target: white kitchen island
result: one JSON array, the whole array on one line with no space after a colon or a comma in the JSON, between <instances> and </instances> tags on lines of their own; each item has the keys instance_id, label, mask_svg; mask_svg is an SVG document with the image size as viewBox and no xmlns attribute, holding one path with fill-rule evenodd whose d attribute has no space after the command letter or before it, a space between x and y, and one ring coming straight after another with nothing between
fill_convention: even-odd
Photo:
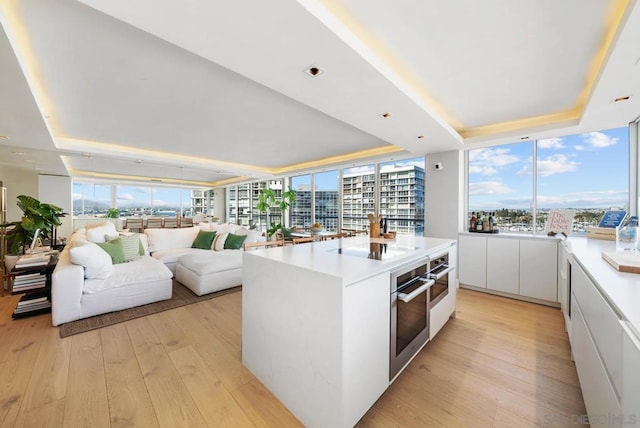
<instances>
[{"instance_id":1,"label":"white kitchen island","mask_svg":"<svg viewBox=\"0 0 640 428\"><path fill-rule=\"evenodd\" d=\"M243 258L242 363L307 427L331 427L352 426L364 415L389 385L390 313L390 272L404 265L437 254L450 251L450 261L455 264L455 240L401 236L394 240L376 239L362 236L245 252ZM444 320L455 311L455 285L446 305L442 305L448 312ZM368 255L377 256L376 251L382 252L382 260L370 259Z\"/></svg>"}]
</instances>

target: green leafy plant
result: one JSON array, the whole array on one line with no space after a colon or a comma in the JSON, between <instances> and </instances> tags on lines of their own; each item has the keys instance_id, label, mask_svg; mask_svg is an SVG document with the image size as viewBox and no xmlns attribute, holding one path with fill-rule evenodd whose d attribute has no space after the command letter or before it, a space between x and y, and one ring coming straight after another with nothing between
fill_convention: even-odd
<instances>
[{"instance_id":1,"label":"green leafy plant","mask_svg":"<svg viewBox=\"0 0 640 428\"><path fill-rule=\"evenodd\" d=\"M109 218L119 218L120 214L119 210L116 208L110 208L107 212L106 217Z\"/></svg>"},{"instance_id":2,"label":"green leafy plant","mask_svg":"<svg viewBox=\"0 0 640 428\"><path fill-rule=\"evenodd\" d=\"M269 222L270 208L279 208L282 213L295 201L296 193L294 190L290 190L283 192L281 197L279 199L271 188L264 188L260 194L258 200L256 207L260 212L267 214L267 222ZM283 228L282 224L271 223L271 224L267 231L267 235L269 240L274 233Z\"/></svg>"},{"instance_id":3,"label":"green leafy plant","mask_svg":"<svg viewBox=\"0 0 640 428\"><path fill-rule=\"evenodd\" d=\"M7 233L5 236L8 241L7 249L11 253L18 253L31 243L34 234L37 229L40 229L39 237L44 240L52 238L54 229L58 226L62 224L61 218L67 215L62 208L51 204L42 203L38 200L30 196L23 195L19 195L17 205L23 211L23 215L20 221L7 223L0 226L7 228Z\"/></svg>"}]
</instances>

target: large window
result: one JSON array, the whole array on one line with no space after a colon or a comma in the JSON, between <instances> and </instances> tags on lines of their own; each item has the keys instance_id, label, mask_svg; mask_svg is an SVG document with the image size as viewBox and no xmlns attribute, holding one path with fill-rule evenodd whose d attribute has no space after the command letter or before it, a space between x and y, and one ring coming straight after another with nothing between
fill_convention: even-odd
<instances>
[{"instance_id":1,"label":"large window","mask_svg":"<svg viewBox=\"0 0 640 428\"><path fill-rule=\"evenodd\" d=\"M259 197L263 190L267 186L274 191L276 198L280 198L282 194L282 179L265 181L244 184L227 188L227 221L233 223L249 228L258 228L262 230L267 230L267 223L282 223L282 215L278 207L269 209L269 219L266 212L260 212L257 208L259 201Z\"/></svg>"},{"instance_id":2,"label":"large window","mask_svg":"<svg viewBox=\"0 0 640 428\"><path fill-rule=\"evenodd\" d=\"M73 182L73 192L74 216L86 215L91 216L105 216L108 209L114 207L119 209L121 217L136 216L156 216L175 217L178 213L185 217L209 212L213 206L213 189L192 189L165 187L152 187L133 185L116 185Z\"/></svg>"},{"instance_id":3,"label":"large window","mask_svg":"<svg viewBox=\"0 0 640 428\"><path fill-rule=\"evenodd\" d=\"M424 235L424 176L425 158L417 158L380 164L379 183L379 213L386 218L389 230L397 231L399 233L420 236Z\"/></svg>"},{"instance_id":4,"label":"large window","mask_svg":"<svg viewBox=\"0 0 640 428\"><path fill-rule=\"evenodd\" d=\"M338 230L339 210L340 206L339 201L339 170L333 170L314 175L314 202L315 222L322 224L326 230L334 232Z\"/></svg>"},{"instance_id":5,"label":"large window","mask_svg":"<svg viewBox=\"0 0 640 428\"><path fill-rule=\"evenodd\" d=\"M342 181L343 194L342 227L346 229L354 229L361 230L368 229L369 222L368 214L376 214L375 195L375 165L368 165L366 166L343 169L343 183Z\"/></svg>"},{"instance_id":6,"label":"large window","mask_svg":"<svg viewBox=\"0 0 640 428\"><path fill-rule=\"evenodd\" d=\"M301 176L296 176L291 178L291 187L296 193L296 197L292 205L290 210L291 226L295 227L308 228L314 223L312 216L312 203L311 180L311 175L305 175Z\"/></svg>"},{"instance_id":7,"label":"large window","mask_svg":"<svg viewBox=\"0 0 640 428\"><path fill-rule=\"evenodd\" d=\"M629 197L629 150L628 127L607 130L474 150L468 152L469 191L468 196L468 215L485 216L493 215L500 230L507 231L539 232L543 231L549 209L575 209L574 232L584 232L587 226L597 224L604 211L611 209L627 209Z\"/></svg>"}]
</instances>

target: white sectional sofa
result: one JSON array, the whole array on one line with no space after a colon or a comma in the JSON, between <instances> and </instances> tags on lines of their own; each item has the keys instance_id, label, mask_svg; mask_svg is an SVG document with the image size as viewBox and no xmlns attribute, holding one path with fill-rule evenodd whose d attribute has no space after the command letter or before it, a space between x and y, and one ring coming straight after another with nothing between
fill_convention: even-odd
<instances>
[{"instance_id":1,"label":"white sectional sofa","mask_svg":"<svg viewBox=\"0 0 640 428\"><path fill-rule=\"evenodd\" d=\"M52 324L57 325L79 319L171 298L173 277L196 294L200 295L240 285L242 276L242 249L223 249L229 232L235 235L246 235L245 242L254 242L264 239L259 232L251 231L228 224L221 225L205 223L190 228L174 229L147 229L144 234L134 234L139 240L142 254L125 263L113 264L110 256L95 243L119 232L105 223L84 230L80 229L69 238L67 247L62 251L52 277ZM208 249L191 248L200 230L207 231L216 231L216 238Z\"/></svg>"}]
</instances>

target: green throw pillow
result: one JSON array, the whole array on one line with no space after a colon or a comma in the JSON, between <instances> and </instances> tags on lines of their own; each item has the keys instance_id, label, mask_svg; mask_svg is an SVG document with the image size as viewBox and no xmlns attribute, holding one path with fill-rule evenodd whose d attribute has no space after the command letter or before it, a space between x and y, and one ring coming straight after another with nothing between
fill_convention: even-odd
<instances>
[{"instance_id":1,"label":"green throw pillow","mask_svg":"<svg viewBox=\"0 0 640 428\"><path fill-rule=\"evenodd\" d=\"M105 235L105 237L108 242L117 239L121 240L124 257L124 261L127 262L137 259L139 256L144 255L144 248L140 239L139 234L135 233L131 234L124 234L117 236L113 236Z\"/></svg>"},{"instance_id":2,"label":"green throw pillow","mask_svg":"<svg viewBox=\"0 0 640 428\"><path fill-rule=\"evenodd\" d=\"M121 239L117 238L103 243L95 243L101 248L110 256L113 264L125 263L125 257L124 253Z\"/></svg>"},{"instance_id":3,"label":"green throw pillow","mask_svg":"<svg viewBox=\"0 0 640 428\"><path fill-rule=\"evenodd\" d=\"M211 249L213 240L214 240L217 231L206 231L200 230L192 245L192 248L207 249Z\"/></svg>"},{"instance_id":4,"label":"green throw pillow","mask_svg":"<svg viewBox=\"0 0 640 428\"><path fill-rule=\"evenodd\" d=\"M224 249L241 249L243 243L247 236L245 235L237 235L230 233L229 233L225 241L224 245Z\"/></svg>"}]
</instances>

